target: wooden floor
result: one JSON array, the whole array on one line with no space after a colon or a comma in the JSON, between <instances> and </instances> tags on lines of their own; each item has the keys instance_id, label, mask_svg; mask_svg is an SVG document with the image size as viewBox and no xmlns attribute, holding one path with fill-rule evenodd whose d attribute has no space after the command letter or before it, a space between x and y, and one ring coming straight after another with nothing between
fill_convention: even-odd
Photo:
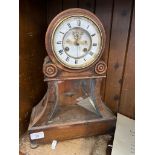
<instances>
[{"instance_id":1,"label":"wooden floor","mask_svg":"<svg viewBox=\"0 0 155 155\"><path fill-rule=\"evenodd\" d=\"M112 138L111 137L110 135L103 135L90 137L86 138L82 138L70 140L65 141L61 142L58 142L57 146L56 146L55 150L52 150L51 148L51 144L41 145L35 149L32 149L30 146L30 142L27 134L20 140L20 151L25 155L106 155L106 150L108 141Z\"/></svg>"}]
</instances>

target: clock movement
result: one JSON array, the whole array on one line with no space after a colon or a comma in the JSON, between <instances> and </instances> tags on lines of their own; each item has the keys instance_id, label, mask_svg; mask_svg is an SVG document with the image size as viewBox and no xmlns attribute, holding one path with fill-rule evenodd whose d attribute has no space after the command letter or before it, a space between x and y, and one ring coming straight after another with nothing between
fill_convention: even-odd
<instances>
[{"instance_id":1,"label":"clock movement","mask_svg":"<svg viewBox=\"0 0 155 155\"><path fill-rule=\"evenodd\" d=\"M76 8L66 10L57 15L50 23L45 36L45 44L48 55L44 60L43 69L44 77L44 81L46 81L48 86L46 94L40 102L33 109L29 126L29 133L31 142L42 143L50 142L53 140L62 140L95 135L104 133L112 129L115 125L116 118L103 102L101 96L100 88L103 80L106 76L106 71L107 67L102 58L104 50L106 38L104 27L98 18L92 13L83 9Z\"/></svg>"}]
</instances>

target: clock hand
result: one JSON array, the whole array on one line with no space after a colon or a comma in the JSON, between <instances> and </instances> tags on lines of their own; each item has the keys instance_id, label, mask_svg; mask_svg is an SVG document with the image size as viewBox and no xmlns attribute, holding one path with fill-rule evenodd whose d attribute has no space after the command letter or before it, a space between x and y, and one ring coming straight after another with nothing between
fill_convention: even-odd
<instances>
[{"instance_id":1,"label":"clock hand","mask_svg":"<svg viewBox=\"0 0 155 155\"><path fill-rule=\"evenodd\" d=\"M78 46L79 46L76 41L77 51L77 59L78 57Z\"/></svg>"},{"instance_id":2,"label":"clock hand","mask_svg":"<svg viewBox=\"0 0 155 155\"><path fill-rule=\"evenodd\" d=\"M75 41L72 41L68 39L67 38L66 43L67 43L71 45L74 45L75 43Z\"/></svg>"},{"instance_id":3,"label":"clock hand","mask_svg":"<svg viewBox=\"0 0 155 155\"><path fill-rule=\"evenodd\" d=\"M82 45L88 44L87 43L86 39L85 41L79 41L78 43Z\"/></svg>"}]
</instances>

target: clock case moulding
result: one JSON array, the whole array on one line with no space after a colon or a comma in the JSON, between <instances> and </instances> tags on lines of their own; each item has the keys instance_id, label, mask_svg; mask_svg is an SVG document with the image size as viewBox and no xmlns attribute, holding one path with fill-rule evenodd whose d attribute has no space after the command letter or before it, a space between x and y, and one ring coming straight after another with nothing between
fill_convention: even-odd
<instances>
[{"instance_id":1,"label":"clock case moulding","mask_svg":"<svg viewBox=\"0 0 155 155\"><path fill-rule=\"evenodd\" d=\"M116 120L115 116L103 102L101 98L101 94L100 89L102 84L102 80L106 77L106 64L102 60L102 55L104 50L104 46L103 46L99 56L97 60L87 68L79 69L70 69L64 66L59 62L58 62L53 53L50 43L50 39L52 31L60 20L68 16L77 15L87 16L97 23L102 33L102 37L103 45L105 44L105 33L104 28L99 20L95 15L88 11L83 9L75 8L77 9L70 9L62 12L55 17L50 24L46 33L45 42L48 55L44 60L43 69L44 77L44 81L46 81L48 86L47 91L42 100L33 108L32 112L29 126L28 131L30 136L31 143L49 143L53 140L63 140L76 138L90 136L94 135L103 134L109 131L115 127ZM34 138L31 137L34 133L38 134L43 131L43 136Z\"/></svg>"}]
</instances>

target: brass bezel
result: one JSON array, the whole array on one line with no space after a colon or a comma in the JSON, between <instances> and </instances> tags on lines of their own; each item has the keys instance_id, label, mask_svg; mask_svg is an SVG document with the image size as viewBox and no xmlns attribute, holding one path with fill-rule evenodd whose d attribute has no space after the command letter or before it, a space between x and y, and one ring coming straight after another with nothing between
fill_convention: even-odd
<instances>
[{"instance_id":1,"label":"brass bezel","mask_svg":"<svg viewBox=\"0 0 155 155\"><path fill-rule=\"evenodd\" d=\"M103 46L103 34L97 23L92 19L88 16L80 14L78 15L74 15L66 16L68 17L61 19L63 20L58 20L60 21L56 24L51 36L50 43L53 53L58 62L65 66L66 67L70 69L75 69L77 70L86 68L93 64L99 57L101 53ZM59 25L67 19L73 17L82 17L86 18L95 24L99 31L101 39L101 45L99 49L98 55L96 55L94 60L89 63L88 62L84 64L86 64L86 65L82 67L76 67L69 65L71 66L64 64L66 63L64 63L58 58L54 49L54 40L53 38L56 30Z\"/></svg>"}]
</instances>

